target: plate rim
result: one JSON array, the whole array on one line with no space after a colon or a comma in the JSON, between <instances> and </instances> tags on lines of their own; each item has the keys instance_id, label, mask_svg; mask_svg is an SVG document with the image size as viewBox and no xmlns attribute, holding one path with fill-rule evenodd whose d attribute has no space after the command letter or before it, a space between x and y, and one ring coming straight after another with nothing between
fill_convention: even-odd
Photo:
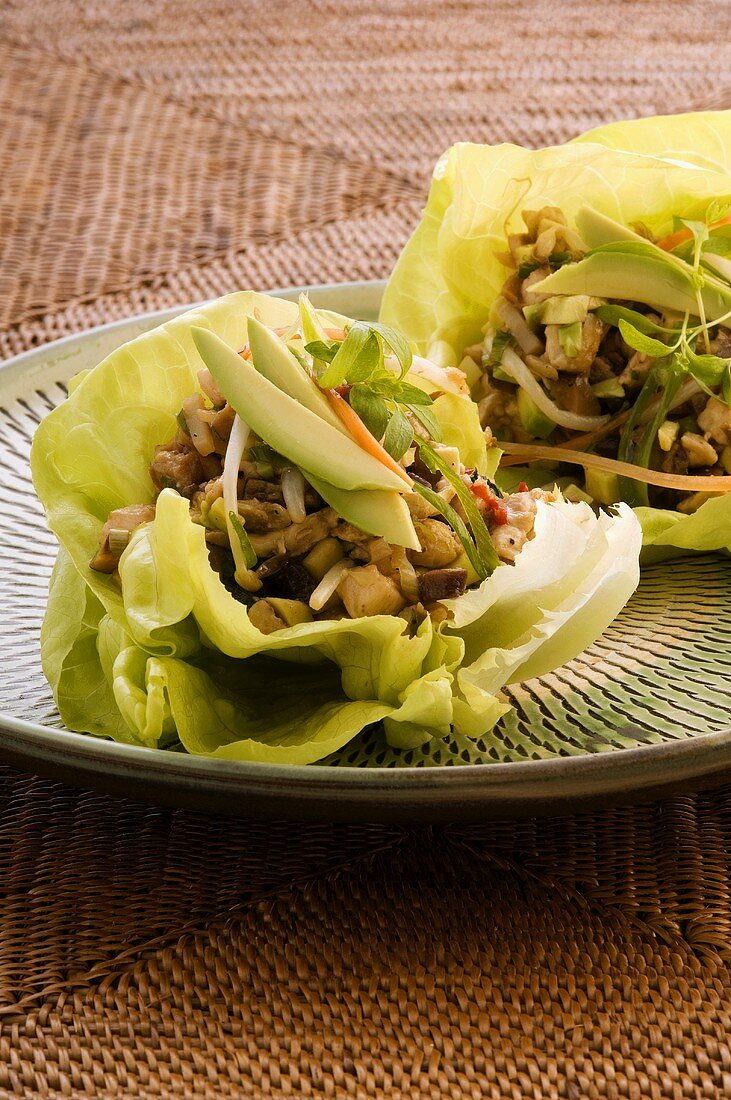
<instances>
[{"instance_id":1,"label":"plate rim","mask_svg":"<svg viewBox=\"0 0 731 1100\"><path fill-rule=\"evenodd\" d=\"M460 795L467 802L507 801L533 804L540 799L618 794L703 776L731 765L731 726L685 739L600 752L569 754L487 764L386 767L335 767L316 763L305 765L279 764L190 755L118 742L42 724L0 711L0 749L30 760L80 768L85 775L97 774L131 779L140 778L164 788L207 789L223 788L232 793L280 794L320 802L339 797L364 804L375 794L400 794L407 807L432 803L437 795L451 800ZM4 382L10 375L32 375L62 355L97 336L143 322L160 323L204 303L199 301L131 315L70 334L0 362L0 380ZM304 291L327 293L383 289L386 280L355 280L347 282L276 288L265 293L291 295Z\"/></svg>"}]
</instances>

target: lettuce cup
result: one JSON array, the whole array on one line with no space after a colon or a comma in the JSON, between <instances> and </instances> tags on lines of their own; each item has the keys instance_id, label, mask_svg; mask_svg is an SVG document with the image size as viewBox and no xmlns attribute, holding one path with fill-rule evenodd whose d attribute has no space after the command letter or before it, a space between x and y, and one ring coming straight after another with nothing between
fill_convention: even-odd
<instances>
[{"instance_id":1,"label":"lettuce cup","mask_svg":"<svg viewBox=\"0 0 731 1100\"><path fill-rule=\"evenodd\" d=\"M32 453L34 484L62 548L52 578L42 637L43 665L67 727L132 743L254 761L305 765L327 756L379 721L391 746L408 748L453 735L482 737L508 709L500 688L513 681L541 674L575 656L609 624L637 586L641 531L628 506L598 512L550 487L501 491L492 479L500 456L483 429L464 372L417 355L398 329L314 309L305 296L298 304L243 291L191 311L123 346L71 385L68 399L39 426Z\"/></svg>"},{"instance_id":2,"label":"lettuce cup","mask_svg":"<svg viewBox=\"0 0 731 1100\"><path fill-rule=\"evenodd\" d=\"M466 371L483 426L490 428L504 455L497 482L506 486L521 478L532 485L559 484L570 497L605 505L622 500L634 507L643 527L647 560L690 550L731 550L731 112L709 113L611 124L563 146L531 151L512 146L455 145L437 164L424 217L400 257L384 296L381 319L398 327L421 353Z\"/></svg>"}]
</instances>

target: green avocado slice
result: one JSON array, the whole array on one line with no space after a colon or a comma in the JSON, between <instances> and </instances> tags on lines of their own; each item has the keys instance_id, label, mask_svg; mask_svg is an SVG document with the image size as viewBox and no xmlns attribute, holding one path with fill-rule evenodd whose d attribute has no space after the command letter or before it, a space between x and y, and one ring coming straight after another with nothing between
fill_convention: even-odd
<instances>
[{"instance_id":1,"label":"green avocado slice","mask_svg":"<svg viewBox=\"0 0 731 1100\"><path fill-rule=\"evenodd\" d=\"M346 521L365 533L384 538L389 543L416 550L421 549L406 501L399 493L378 491L344 491L303 470L305 477L320 496Z\"/></svg>"},{"instance_id":2,"label":"green avocado slice","mask_svg":"<svg viewBox=\"0 0 731 1100\"><path fill-rule=\"evenodd\" d=\"M406 491L405 481L359 447L356 443L279 389L253 366L213 333L203 328L193 327L191 333L197 349L220 389L235 410L265 442L296 464L342 489L369 489Z\"/></svg>"},{"instance_id":3,"label":"green avocado slice","mask_svg":"<svg viewBox=\"0 0 731 1100\"><path fill-rule=\"evenodd\" d=\"M347 435L347 430L332 409L323 393L319 390L292 353L271 329L251 317L248 322L248 334L253 363L256 369L279 389L320 417L343 434Z\"/></svg>"},{"instance_id":4,"label":"green avocado slice","mask_svg":"<svg viewBox=\"0 0 731 1100\"><path fill-rule=\"evenodd\" d=\"M613 247L617 250L593 252L577 263L566 265L532 287L532 291L547 295L593 295L605 298L640 302L662 310L687 311L696 316L697 308L694 283L690 269L685 270L668 259L662 252L656 257L643 250L643 254L630 250L637 247L636 242L627 242L627 251L622 251L621 243ZM709 320L721 317L731 310L731 289L707 278L701 292L706 314Z\"/></svg>"},{"instance_id":5,"label":"green avocado slice","mask_svg":"<svg viewBox=\"0 0 731 1100\"><path fill-rule=\"evenodd\" d=\"M595 249L608 244L624 241L647 242L640 234L590 207L582 207L577 213L575 221L577 230L589 249Z\"/></svg>"}]
</instances>

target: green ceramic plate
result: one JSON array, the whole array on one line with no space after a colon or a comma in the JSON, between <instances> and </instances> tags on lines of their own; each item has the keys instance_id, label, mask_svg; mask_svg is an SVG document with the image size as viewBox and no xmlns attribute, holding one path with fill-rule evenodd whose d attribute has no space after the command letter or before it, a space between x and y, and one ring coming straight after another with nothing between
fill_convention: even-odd
<instances>
[{"instance_id":1,"label":"green ceramic plate","mask_svg":"<svg viewBox=\"0 0 731 1100\"><path fill-rule=\"evenodd\" d=\"M75 784L122 792L132 797L250 815L383 820L443 820L557 813L585 806L653 796L731 777L731 561L711 555L646 569L636 596L604 635L585 653L550 675L515 686L507 691L514 710L485 741L444 743L437 752L390 750L375 729L318 766L286 767L201 758L122 745L64 731L40 667L38 637L56 545L45 524L30 481L28 458L31 437L40 419L65 397L65 382L79 370L93 365L116 347L183 309L111 324L22 355L0 367L0 458L3 488L0 509L0 757L21 768L51 774ZM364 318L376 316L383 284L359 283L310 289L316 304Z\"/></svg>"}]
</instances>

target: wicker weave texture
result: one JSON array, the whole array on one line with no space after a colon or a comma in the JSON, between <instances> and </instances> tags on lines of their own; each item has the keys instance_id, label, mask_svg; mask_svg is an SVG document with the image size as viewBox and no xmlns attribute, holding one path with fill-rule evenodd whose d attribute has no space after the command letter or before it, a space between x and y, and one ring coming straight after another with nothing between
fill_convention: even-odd
<instances>
[{"instance_id":1,"label":"wicker weave texture","mask_svg":"<svg viewBox=\"0 0 731 1100\"><path fill-rule=\"evenodd\" d=\"M729 961L731 954L731 794L725 790L653 806L560 820L432 831L233 822L82 793L6 771L0 774L0 1097L442 1097L641 1100L731 1096ZM388 0L175 3L163 1L0 0L0 353L5 356L105 321L238 288L385 276L417 218L432 162L452 140L516 140L531 145L562 140L602 120L701 106L729 106L731 10L723 0L607 2Z\"/></svg>"}]
</instances>

